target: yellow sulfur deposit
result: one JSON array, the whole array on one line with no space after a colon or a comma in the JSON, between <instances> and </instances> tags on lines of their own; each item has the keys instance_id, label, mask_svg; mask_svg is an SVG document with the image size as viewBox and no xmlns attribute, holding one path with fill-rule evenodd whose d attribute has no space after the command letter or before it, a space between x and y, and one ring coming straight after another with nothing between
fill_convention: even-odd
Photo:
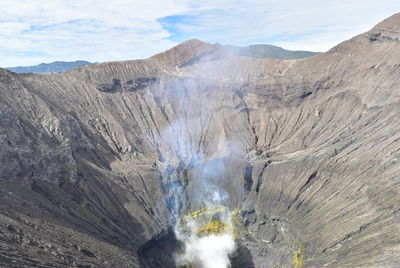
<instances>
[{"instance_id":1,"label":"yellow sulfur deposit","mask_svg":"<svg viewBox=\"0 0 400 268\"><path fill-rule=\"evenodd\" d=\"M304 247L302 244L298 250L294 250L293 253L293 268L301 268L303 265L303 259Z\"/></svg>"},{"instance_id":2,"label":"yellow sulfur deposit","mask_svg":"<svg viewBox=\"0 0 400 268\"><path fill-rule=\"evenodd\" d=\"M216 213L221 212L227 211L228 209L228 208L221 206L217 206L213 207L208 207L200 209L197 210L189 214L191 218L196 218L200 216L208 215L209 216Z\"/></svg>"},{"instance_id":3,"label":"yellow sulfur deposit","mask_svg":"<svg viewBox=\"0 0 400 268\"><path fill-rule=\"evenodd\" d=\"M185 223L194 220L196 223L197 229L195 233L198 237L202 237L214 234L214 235L230 233L237 237L236 225L240 222L236 219L238 216L238 211L236 210L230 211L227 207L221 206L211 206L209 207L205 207L194 211L190 213L183 218L181 223L185 226Z\"/></svg>"},{"instance_id":4,"label":"yellow sulfur deposit","mask_svg":"<svg viewBox=\"0 0 400 268\"><path fill-rule=\"evenodd\" d=\"M229 225L226 223L222 221L217 220L213 220L206 225L199 227L198 232L198 236L206 236L212 234L222 234L228 232L229 228Z\"/></svg>"}]
</instances>

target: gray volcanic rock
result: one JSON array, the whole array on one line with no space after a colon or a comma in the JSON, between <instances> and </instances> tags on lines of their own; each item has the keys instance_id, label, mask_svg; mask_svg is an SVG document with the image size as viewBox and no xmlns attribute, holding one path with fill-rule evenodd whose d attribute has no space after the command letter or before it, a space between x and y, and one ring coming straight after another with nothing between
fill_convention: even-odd
<instances>
[{"instance_id":1,"label":"gray volcanic rock","mask_svg":"<svg viewBox=\"0 0 400 268\"><path fill-rule=\"evenodd\" d=\"M396 267L400 261L400 63L400 14L396 14L367 32L342 43L326 53L300 60L257 59L238 56L215 45L193 40L145 60L103 63L49 75L27 74L19 75L0 69L0 266L12 267L170 267L173 249L177 247L171 229L175 217L201 206L199 199L209 185L216 185L230 196L224 205L239 209L247 235L241 239L238 254L232 258L233 267L293 267L292 254L300 248L304 249L304 267Z\"/></svg>"}]
</instances>

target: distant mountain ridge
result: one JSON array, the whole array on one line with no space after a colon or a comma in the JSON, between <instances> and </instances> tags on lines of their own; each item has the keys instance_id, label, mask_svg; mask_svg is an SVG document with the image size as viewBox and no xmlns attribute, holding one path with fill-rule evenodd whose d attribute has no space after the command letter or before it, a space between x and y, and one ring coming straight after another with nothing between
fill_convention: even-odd
<instances>
[{"instance_id":1,"label":"distant mountain ridge","mask_svg":"<svg viewBox=\"0 0 400 268\"><path fill-rule=\"evenodd\" d=\"M65 71L81 66L94 64L94 63L86 61L79 60L77 61L70 62L62 61L57 61L50 63L42 63L38 65L32 66L26 66L10 67L4 69L17 73L45 73L60 72Z\"/></svg>"},{"instance_id":2,"label":"distant mountain ridge","mask_svg":"<svg viewBox=\"0 0 400 268\"><path fill-rule=\"evenodd\" d=\"M288 59L298 59L305 58L316 55L321 54L320 52L302 51L297 51L287 50L277 46L265 44L257 44L255 45L251 45L244 47L240 47L229 45L224 45L223 47L236 54L242 56L250 57L255 58L264 58L283 59L281 60Z\"/></svg>"},{"instance_id":3,"label":"distant mountain ridge","mask_svg":"<svg viewBox=\"0 0 400 268\"><path fill-rule=\"evenodd\" d=\"M302 51L295 51L287 50L277 46L264 44L258 44L254 45L250 45L245 47L240 47L229 45L221 45L222 48L241 56L256 58L288 59L298 59L305 58L316 55L320 54L320 52ZM44 73L61 72L69 70L81 66L95 64L91 62L79 60L77 61L68 62L64 61L57 61L50 63L42 63L38 65L32 66L24 66L10 67L4 68L10 71L17 73Z\"/></svg>"}]
</instances>

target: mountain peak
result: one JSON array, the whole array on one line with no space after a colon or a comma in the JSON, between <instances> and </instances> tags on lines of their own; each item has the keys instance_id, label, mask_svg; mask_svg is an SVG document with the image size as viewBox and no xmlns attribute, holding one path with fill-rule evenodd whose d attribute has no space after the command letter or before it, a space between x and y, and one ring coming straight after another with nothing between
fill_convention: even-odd
<instances>
[{"instance_id":1,"label":"mountain peak","mask_svg":"<svg viewBox=\"0 0 400 268\"><path fill-rule=\"evenodd\" d=\"M196 39L190 39L164 52L155 55L151 58L160 60L171 66L180 66L184 65L192 60L210 52L216 49L216 46L212 44Z\"/></svg>"}]
</instances>

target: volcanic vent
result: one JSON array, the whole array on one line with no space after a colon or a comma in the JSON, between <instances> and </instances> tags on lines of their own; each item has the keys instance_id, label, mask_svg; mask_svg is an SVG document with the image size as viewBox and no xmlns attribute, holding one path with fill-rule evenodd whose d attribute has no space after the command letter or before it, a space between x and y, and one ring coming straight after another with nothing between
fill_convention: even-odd
<instances>
[{"instance_id":1,"label":"volcanic vent","mask_svg":"<svg viewBox=\"0 0 400 268\"><path fill-rule=\"evenodd\" d=\"M400 81L400 15L394 15L367 32L342 43L326 53L300 60L277 60L240 57L219 46L193 40L145 60L105 63L81 67L66 72L47 75L16 74L0 69L0 267L205 267L215 264L236 267L396 267L400 260L399 230L400 196L400 94L398 88Z\"/></svg>"},{"instance_id":2,"label":"volcanic vent","mask_svg":"<svg viewBox=\"0 0 400 268\"><path fill-rule=\"evenodd\" d=\"M198 164L183 172L191 183L190 190L186 192L181 190L182 184L174 184L173 188L168 188L170 198L175 199L174 194L183 193L178 199L184 202L168 202L173 209L181 208L182 213L172 213L171 224L169 228L157 235L139 249L138 253L143 267L156 267L161 265L165 267L255 267L255 261L259 261L266 265L276 265L292 267L293 263L302 264L302 254L294 255L303 246L292 225L285 220L277 217L268 217L257 213L255 209L249 209L242 203L246 181L249 170L237 159L225 158L219 158ZM239 174L243 170L248 173ZM256 256L251 255L256 252Z\"/></svg>"}]
</instances>

